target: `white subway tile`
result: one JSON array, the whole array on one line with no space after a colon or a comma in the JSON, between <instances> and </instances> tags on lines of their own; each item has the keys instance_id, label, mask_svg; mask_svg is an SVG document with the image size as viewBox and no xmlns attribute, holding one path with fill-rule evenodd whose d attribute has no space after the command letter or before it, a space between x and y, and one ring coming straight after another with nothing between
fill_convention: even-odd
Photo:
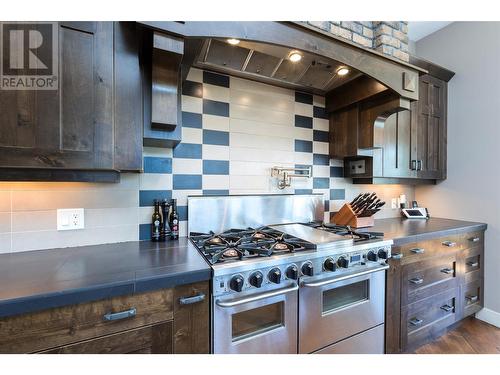
<instances>
[{"instance_id":1,"label":"white subway tile","mask_svg":"<svg viewBox=\"0 0 500 375\"><path fill-rule=\"evenodd\" d=\"M230 86L232 90L239 90L253 92L260 94L264 93L268 95L281 96L289 97L294 99L295 92L292 90L266 84L258 82L248 80L236 77L231 77Z\"/></svg>"},{"instance_id":2,"label":"white subway tile","mask_svg":"<svg viewBox=\"0 0 500 375\"><path fill-rule=\"evenodd\" d=\"M173 190L172 193L172 197L173 199L177 199L177 205L180 206L186 206L187 204L187 197L190 196L198 196L202 195L202 191L201 189L198 189L194 190Z\"/></svg>"},{"instance_id":3,"label":"white subway tile","mask_svg":"<svg viewBox=\"0 0 500 375\"><path fill-rule=\"evenodd\" d=\"M187 80L195 82L203 83L203 71L200 69L194 68L190 68L190 69L187 76Z\"/></svg>"},{"instance_id":4,"label":"white subway tile","mask_svg":"<svg viewBox=\"0 0 500 375\"><path fill-rule=\"evenodd\" d=\"M278 136L279 137L283 137L293 139L295 138L295 134L292 130L293 128L288 125L282 125L269 123L265 122L253 121L238 119L230 119L230 131L233 133L238 133L249 134L262 135L266 136L270 138Z\"/></svg>"},{"instance_id":5,"label":"white subway tile","mask_svg":"<svg viewBox=\"0 0 500 375\"><path fill-rule=\"evenodd\" d=\"M267 150L271 149L276 150L288 151L293 152L294 150L294 140L290 138L276 137L271 137L263 135L255 135L239 133L230 133L230 141L231 147L246 147Z\"/></svg>"},{"instance_id":6,"label":"white subway tile","mask_svg":"<svg viewBox=\"0 0 500 375\"><path fill-rule=\"evenodd\" d=\"M312 165L313 163L313 154L311 153L299 152L295 152L293 156L293 161L294 159L295 164L299 164Z\"/></svg>"},{"instance_id":7,"label":"white subway tile","mask_svg":"<svg viewBox=\"0 0 500 375\"><path fill-rule=\"evenodd\" d=\"M314 141L313 144L313 153L324 154L329 154L329 143L325 142L320 142Z\"/></svg>"},{"instance_id":8,"label":"white subway tile","mask_svg":"<svg viewBox=\"0 0 500 375\"><path fill-rule=\"evenodd\" d=\"M236 147L231 147L230 154L230 160L263 162L280 163L289 163L293 158L295 153L286 151L276 150L265 150L252 148Z\"/></svg>"},{"instance_id":9,"label":"white subway tile","mask_svg":"<svg viewBox=\"0 0 500 375\"><path fill-rule=\"evenodd\" d=\"M263 176L230 176L230 189L260 190L264 192L268 190L268 181L271 177Z\"/></svg>"},{"instance_id":10,"label":"white subway tile","mask_svg":"<svg viewBox=\"0 0 500 375\"><path fill-rule=\"evenodd\" d=\"M305 140L312 141L313 139L313 129L310 129L298 127L294 127L292 131L293 134L295 139Z\"/></svg>"},{"instance_id":11,"label":"white subway tile","mask_svg":"<svg viewBox=\"0 0 500 375\"><path fill-rule=\"evenodd\" d=\"M294 122L294 115L291 113L274 111L265 109L255 108L239 105L234 104L230 106L230 117L235 118L254 121L279 124L284 125L293 126Z\"/></svg>"},{"instance_id":12,"label":"white subway tile","mask_svg":"<svg viewBox=\"0 0 500 375\"><path fill-rule=\"evenodd\" d=\"M227 146L209 145L204 144L202 147L202 156L204 160L229 160L230 156L230 147Z\"/></svg>"},{"instance_id":13,"label":"white subway tile","mask_svg":"<svg viewBox=\"0 0 500 375\"><path fill-rule=\"evenodd\" d=\"M228 88L204 83L203 86L203 98L206 99L223 102L228 103L229 103L230 99L230 89Z\"/></svg>"},{"instance_id":14,"label":"white subway tile","mask_svg":"<svg viewBox=\"0 0 500 375\"><path fill-rule=\"evenodd\" d=\"M326 119L314 118L313 121L313 129L316 130L329 131L329 121Z\"/></svg>"},{"instance_id":15,"label":"white subway tile","mask_svg":"<svg viewBox=\"0 0 500 375\"><path fill-rule=\"evenodd\" d=\"M202 99L200 98L190 96L182 95L182 111L188 112L201 113L202 113Z\"/></svg>"},{"instance_id":16,"label":"white subway tile","mask_svg":"<svg viewBox=\"0 0 500 375\"><path fill-rule=\"evenodd\" d=\"M10 253L11 251L11 233L0 233L0 254L3 253Z\"/></svg>"},{"instance_id":17,"label":"white subway tile","mask_svg":"<svg viewBox=\"0 0 500 375\"><path fill-rule=\"evenodd\" d=\"M231 96L230 100L232 105L239 105L248 106L252 108L258 108L271 110L273 111L286 112L291 113L294 109L294 98L289 95L269 95L265 92L254 92L246 90L241 90L231 89Z\"/></svg>"},{"instance_id":18,"label":"white subway tile","mask_svg":"<svg viewBox=\"0 0 500 375\"><path fill-rule=\"evenodd\" d=\"M204 190L209 190L214 189L221 190L219 189L225 190L229 189L230 185L230 180L229 175L203 175L202 180L202 186Z\"/></svg>"},{"instance_id":19,"label":"white subway tile","mask_svg":"<svg viewBox=\"0 0 500 375\"><path fill-rule=\"evenodd\" d=\"M172 174L145 173L141 173L140 176L140 190L172 190Z\"/></svg>"},{"instance_id":20,"label":"white subway tile","mask_svg":"<svg viewBox=\"0 0 500 375\"><path fill-rule=\"evenodd\" d=\"M202 159L192 159L174 158L172 164L172 168L173 174L197 174L202 175Z\"/></svg>"},{"instance_id":21,"label":"white subway tile","mask_svg":"<svg viewBox=\"0 0 500 375\"><path fill-rule=\"evenodd\" d=\"M183 127L182 130L182 142L187 143L202 144L202 129L195 128Z\"/></svg>"},{"instance_id":22,"label":"white subway tile","mask_svg":"<svg viewBox=\"0 0 500 375\"><path fill-rule=\"evenodd\" d=\"M323 177L330 178L330 168L329 166L317 165L313 165L313 177Z\"/></svg>"},{"instance_id":23,"label":"white subway tile","mask_svg":"<svg viewBox=\"0 0 500 375\"><path fill-rule=\"evenodd\" d=\"M207 129L221 131L229 131L230 129L230 119L227 117L204 114L203 115L203 129Z\"/></svg>"},{"instance_id":24,"label":"white subway tile","mask_svg":"<svg viewBox=\"0 0 500 375\"><path fill-rule=\"evenodd\" d=\"M295 114L309 117L313 117L313 106L311 105L298 102L295 102L294 105L294 112Z\"/></svg>"},{"instance_id":25,"label":"white subway tile","mask_svg":"<svg viewBox=\"0 0 500 375\"><path fill-rule=\"evenodd\" d=\"M143 147L143 156L162 157L172 157L173 151L172 153L172 148L168 148L150 147Z\"/></svg>"},{"instance_id":26,"label":"white subway tile","mask_svg":"<svg viewBox=\"0 0 500 375\"><path fill-rule=\"evenodd\" d=\"M314 95L313 98L313 105L316 106L321 107L325 107L325 97L323 96Z\"/></svg>"}]
</instances>

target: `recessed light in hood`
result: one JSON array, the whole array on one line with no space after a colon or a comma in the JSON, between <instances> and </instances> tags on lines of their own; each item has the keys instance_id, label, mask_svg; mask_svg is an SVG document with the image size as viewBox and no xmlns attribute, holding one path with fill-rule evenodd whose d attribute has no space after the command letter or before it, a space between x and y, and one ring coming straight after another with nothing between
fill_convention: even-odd
<instances>
[{"instance_id":1,"label":"recessed light in hood","mask_svg":"<svg viewBox=\"0 0 500 375\"><path fill-rule=\"evenodd\" d=\"M227 39L227 42L231 45L237 45L241 42L240 41L239 39L229 38L231 39Z\"/></svg>"},{"instance_id":2,"label":"recessed light in hood","mask_svg":"<svg viewBox=\"0 0 500 375\"><path fill-rule=\"evenodd\" d=\"M341 67L341 68L337 70L337 75L342 76L347 75L349 73L349 69L345 67Z\"/></svg>"},{"instance_id":3,"label":"recessed light in hood","mask_svg":"<svg viewBox=\"0 0 500 375\"><path fill-rule=\"evenodd\" d=\"M289 59L290 61L295 63L300 61L302 59L302 55L298 52L296 51L292 51L289 56Z\"/></svg>"}]
</instances>

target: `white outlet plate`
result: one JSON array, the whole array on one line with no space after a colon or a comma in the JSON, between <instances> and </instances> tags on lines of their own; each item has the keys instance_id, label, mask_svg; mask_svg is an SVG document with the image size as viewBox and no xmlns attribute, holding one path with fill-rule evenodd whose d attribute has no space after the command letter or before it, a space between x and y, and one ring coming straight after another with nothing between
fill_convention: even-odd
<instances>
[{"instance_id":1,"label":"white outlet plate","mask_svg":"<svg viewBox=\"0 0 500 375\"><path fill-rule=\"evenodd\" d=\"M391 201L391 208L393 209L397 209L398 207L398 199L396 198L392 198Z\"/></svg>"},{"instance_id":2,"label":"white outlet plate","mask_svg":"<svg viewBox=\"0 0 500 375\"><path fill-rule=\"evenodd\" d=\"M84 208L78 208L74 209L57 209L57 231L84 229Z\"/></svg>"}]
</instances>

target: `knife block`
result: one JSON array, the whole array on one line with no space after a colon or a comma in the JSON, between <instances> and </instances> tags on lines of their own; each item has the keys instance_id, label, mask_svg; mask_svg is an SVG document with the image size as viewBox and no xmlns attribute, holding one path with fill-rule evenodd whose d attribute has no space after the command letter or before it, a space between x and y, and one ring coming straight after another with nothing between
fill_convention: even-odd
<instances>
[{"instance_id":1,"label":"knife block","mask_svg":"<svg viewBox=\"0 0 500 375\"><path fill-rule=\"evenodd\" d=\"M340 210L334 215L333 220L335 224L340 225L347 225L355 228L359 228L370 227L374 225L374 216L366 217L357 217L350 205L351 204L344 204Z\"/></svg>"}]
</instances>

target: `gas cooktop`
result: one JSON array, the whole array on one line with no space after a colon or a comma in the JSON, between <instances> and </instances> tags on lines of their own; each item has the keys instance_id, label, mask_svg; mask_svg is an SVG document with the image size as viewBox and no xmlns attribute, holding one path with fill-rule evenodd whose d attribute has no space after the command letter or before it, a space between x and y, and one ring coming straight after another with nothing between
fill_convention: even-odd
<instances>
[{"instance_id":1,"label":"gas cooktop","mask_svg":"<svg viewBox=\"0 0 500 375\"><path fill-rule=\"evenodd\" d=\"M273 255L292 253L307 250L313 250L316 248L313 243L275 229L269 226L265 226L259 228L233 229L217 234L213 232L205 233L190 232L190 239L207 260L212 264L242 260L259 257L269 257Z\"/></svg>"}]
</instances>

